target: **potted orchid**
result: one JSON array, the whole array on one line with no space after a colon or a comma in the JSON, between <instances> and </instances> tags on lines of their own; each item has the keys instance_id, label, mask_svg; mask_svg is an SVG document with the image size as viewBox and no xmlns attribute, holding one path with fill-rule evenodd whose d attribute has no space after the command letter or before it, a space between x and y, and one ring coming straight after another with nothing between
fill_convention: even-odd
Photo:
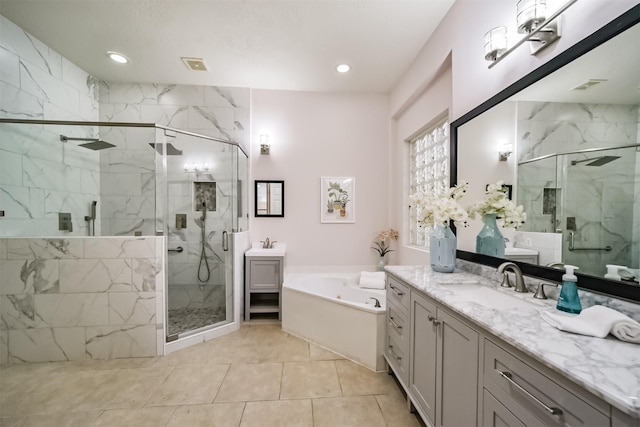
<instances>
[{"instance_id":1,"label":"potted orchid","mask_svg":"<svg viewBox=\"0 0 640 427\"><path fill-rule=\"evenodd\" d=\"M448 189L444 195L438 196L424 192L419 192L410 196L411 206L417 209L417 222L420 227L433 227L430 236L430 264L433 271L450 273L454 271L455 266L457 242L455 234L451 231L450 226L452 220L456 226L467 227L467 211L461 204L461 200L468 190L469 184L463 180L457 185Z\"/></svg>"},{"instance_id":2,"label":"potted orchid","mask_svg":"<svg viewBox=\"0 0 640 427\"><path fill-rule=\"evenodd\" d=\"M398 230L390 229L383 230L378 234L374 240L372 248L379 254L380 258L377 265L378 270L383 270L385 265L385 255L392 251L390 243L391 240L397 240L399 236Z\"/></svg>"},{"instance_id":3,"label":"potted orchid","mask_svg":"<svg viewBox=\"0 0 640 427\"><path fill-rule=\"evenodd\" d=\"M519 228L526 220L526 214L521 205L517 206L513 201L509 199L507 188L501 180L496 183L488 185L486 190L484 199L473 204L469 209L469 217L475 219L478 215L482 218L484 225L480 232L476 238L476 252L487 255L504 258L505 240L498 226L509 228Z\"/></svg>"}]
</instances>

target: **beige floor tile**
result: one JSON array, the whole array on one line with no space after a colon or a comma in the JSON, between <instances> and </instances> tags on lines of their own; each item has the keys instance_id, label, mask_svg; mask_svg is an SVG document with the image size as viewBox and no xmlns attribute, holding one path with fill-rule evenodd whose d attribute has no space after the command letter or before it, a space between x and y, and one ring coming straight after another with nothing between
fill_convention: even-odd
<instances>
[{"instance_id":1,"label":"beige floor tile","mask_svg":"<svg viewBox=\"0 0 640 427\"><path fill-rule=\"evenodd\" d=\"M178 406L165 427L239 427L245 404L241 403L225 403L201 405Z\"/></svg>"},{"instance_id":2,"label":"beige floor tile","mask_svg":"<svg viewBox=\"0 0 640 427\"><path fill-rule=\"evenodd\" d=\"M282 384L280 398L285 399L343 396L338 377L334 361L314 361L312 362L292 362L284 363L282 378Z\"/></svg>"},{"instance_id":3,"label":"beige floor tile","mask_svg":"<svg viewBox=\"0 0 640 427\"><path fill-rule=\"evenodd\" d=\"M364 426L369 427L387 427L375 397L371 396L353 396L351 397L321 398L317 399L313 399L313 413L314 427L360 427Z\"/></svg>"},{"instance_id":4,"label":"beige floor tile","mask_svg":"<svg viewBox=\"0 0 640 427\"><path fill-rule=\"evenodd\" d=\"M214 352L214 348L212 344L208 343L201 343L166 355L158 358L153 367L170 366L181 366L195 364L202 364L207 363L209 358Z\"/></svg>"},{"instance_id":5,"label":"beige floor tile","mask_svg":"<svg viewBox=\"0 0 640 427\"><path fill-rule=\"evenodd\" d=\"M309 347L308 342L295 337L291 337L288 339L274 339L264 343L259 352L259 363L280 362L309 361Z\"/></svg>"},{"instance_id":6,"label":"beige floor tile","mask_svg":"<svg viewBox=\"0 0 640 427\"><path fill-rule=\"evenodd\" d=\"M310 360L338 360L345 358L340 355L329 350L311 343L309 343Z\"/></svg>"},{"instance_id":7,"label":"beige floor tile","mask_svg":"<svg viewBox=\"0 0 640 427\"><path fill-rule=\"evenodd\" d=\"M313 427L313 420L311 400L305 399L303 400L269 401L255 402L247 402L240 426L243 427Z\"/></svg>"},{"instance_id":8,"label":"beige floor tile","mask_svg":"<svg viewBox=\"0 0 640 427\"><path fill-rule=\"evenodd\" d=\"M24 424L26 417L12 417L8 418L0 418L0 427L22 427Z\"/></svg>"},{"instance_id":9,"label":"beige floor tile","mask_svg":"<svg viewBox=\"0 0 640 427\"><path fill-rule=\"evenodd\" d=\"M80 370L78 371L68 371L39 376L39 385L26 393L22 394L3 393L0 397L0 412L5 416L11 416L54 413L72 409L78 405L88 394L108 383L118 371L114 370Z\"/></svg>"},{"instance_id":10,"label":"beige floor tile","mask_svg":"<svg viewBox=\"0 0 640 427\"><path fill-rule=\"evenodd\" d=\"M388 394L394 392L397 386L391 376L384 372L375 372L348 360L337 360L335 362L344 396Z\"/></svg>"},{"instance_id":11,"label":"beige floor tile","mask_svg":"<svg viewBox=\"0 0 640 427\"><path fill-rule=\"evenodd\" d=\"M281 324L272 324L250 325L247 332L243 338L254 341L258 340L263 341L284 340L288 339L292 336L281 329Z\"/></svg>"},{"instance_id":12,"label":"beige floor tile","mask_svg":"<svg viewBox=\"0 0 640 427\"><path fill-rule=\"evenodd\" d=\"M406 399L401 393L395 394L375 396L381 409L384 418L387 423L388 427L422 427L423 425L413 413L409 412Z\"/></svg>"},{"instance_id":13,"label":"beige floor tile","mask_svg":"<svg viewBox=\"0 0 640 427\"><path fill-rule=\"evenodd\" d=\"M58 427L65 427L92 426L96 424L98 418L102 413L102 411L91 411L89 412L68 412L43 415L34 415L22 418L17 424L3 424L0 420L0 426L7 427L49 427L53 426Z\"/></svg>"},{"instance_id":14,"label":"beige floor tile","mask_svg":"<svg viewBox=\"0 0 640 427\"><path fill-rule=\"evenodd\" d=\"M92 427L155 427L164 426L169 420L176 408L172 406L166 407L141 408L131 409L120 409L104 411L97 419L95 423Z\"/></svg>"},{"instance_id":15,"label":"beige floor tile","mask_svg":"<svg viewBox=\"0 0 640 427\"><path fill-rule=\"evenodd\" d=\"M151 396L145 406L158 406L179 405L212 403L229 368L229 365L218 365L203 364L199 365L188 365L176 367L165 381Z\"/></svg>"},{"instance_id":16,"label":"beige floor tile","mask_svg":"<svg viewBox=\"0 0 640 427\"><path fill-rule=\"evenodd\" d=\"M244 339L224 342L224 345L216 345L208 360L208 363L217 364L249 364L258 363L260 359L260 353L264 347L263 343L248 341Z\"/></svg>"},{"instance_id":17,"label":"beige floor tile","mask_svg":"<svg viewBox=\"0 0 640 427\"><path fill-rule=\"evenodd\" d=\"M215 399L215 403L224 402L258 401L259 400L278 400L279 398L283 365L280 363L265 363L261 364L232 364L225 378Z\"/></svg>"},{"instance_id":18,"label":"beige floor tile","mask_svg":"<svg viewBox=\"0 0 640 427\"><path fill-rule=\"evenodd\" d=\"M118 370L112 378L104 385L90 392L74 409L74 411L82 411L98 409L121 409L128 408L143 407L149 399L153 392L159 388L174 370L173 366L156 368L124 369Z\"/></svg>"},{"instance_id":19,"label":"beige floor tile","mask_svg":"<svg viewBox=\"0 0 640 427\"><path fill-rule=\"evenodd\" d=\"M130 369L145 368L152 367L160 357L142 357L140 358L126 358L120 359L98 360L89 360L77 362L74 362L75 368L80 369L96 370L115 369Z\"/></svg>"}]
</instances>

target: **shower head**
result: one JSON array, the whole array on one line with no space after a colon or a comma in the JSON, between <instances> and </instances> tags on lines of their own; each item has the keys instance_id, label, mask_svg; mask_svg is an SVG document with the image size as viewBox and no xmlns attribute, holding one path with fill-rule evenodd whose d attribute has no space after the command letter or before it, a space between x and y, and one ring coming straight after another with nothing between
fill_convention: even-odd
<instances>
[{"instance_id":1,"label":"shower head","mask_svg":"<svg viewBox=\"0 0 640 427\"><path fill-rule=\"evenodd\" d=\"M591 162L586 164L586 166L601 166L608 163L620 158L620 156L602 156L595 158L591 158L580 160L575 160L571 161L571 165L574 165L585 162Z\"/></svg>"},{"instance_id":2,"label":"shower head","mask_svg":"<svg viewBox=\"0 0 640 427\"><path fill-rule=\"evenodd\" d=\"M110 143L100 140L96 138L84 138L68 137L64 135L60 135L60 141L64 142L73 141L84 141L85 143L79 145L79 146L90 149L95 151L109 148L116 147L116 146Z\"/></svg>"},{"instance_id":3,"label":"shower head","mask_svg":"<svg viewBox=\"0 0 640 427\"><path fill-rule=\"evenodd\" d=\"M174 147L171 143L163 144L165 143L149 143L150 146L154 148L158 153L162 155L163 153L163 146L166 145L167 147L167 155L182 155L182 150L179 150Z\"/></svg>"}]
</instances>

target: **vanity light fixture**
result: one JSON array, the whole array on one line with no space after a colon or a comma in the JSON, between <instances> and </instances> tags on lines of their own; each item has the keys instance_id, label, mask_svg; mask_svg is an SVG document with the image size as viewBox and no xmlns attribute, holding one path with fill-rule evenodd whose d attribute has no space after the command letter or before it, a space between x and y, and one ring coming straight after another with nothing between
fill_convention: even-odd
<instances>
[{"instance_id":1,"label":"vanity light fixture","mask_svg":"<svg viewBox=\"0 0 640 427\"><path fill-rule=\"evenodd\" d=\"M124 55L120 53L113 51L109 51L108 50L107 55L111 60L120 64L125 64L129 63L129 59Z\"/></svg>"},{"instance_id":2,"label":"vanity light fixture","mask_svg":"<svg viewBox=\"0 0 640 427\"><path fill-rule=\"evenodd\" d=\"M260 154L263 155L269 155L270 153L269 136L266 134L260 134L259 138L260 142Z\"/></svg>"},{"instance_id":3,"label":"vanity light fixture","mask_svg":"<svg viewBox=\"0 0 640 427\"><path fill-rule=\"evenodd\" d=\"M512 154L513 150L513 144L508 142L504 140L500 142L499 147L499 160L502 161L507 161L510 155Z\"/></svg>"},{"instance_id":4,"label":"vanity light fixture","mask_svg":"<svg viewBox=\"0 0 640 427\"><path fill-rule=\"evenodd\" d=\"M184 172L208 172L210 168L208 163L206 162L202 165L198 163L194 164L185 163L183 167L184 168Z\"/></svg>"},{"instance_id":5,"label":"vanity light fixture","mask_svg":"<svg viewBox=\"0 0 640 427\"><path fill-rule=\"evenodd\" d=\"M485 34L485 59L491 61L489 68L494 66L525 42L529 42L532 56L559 39L561 35L561 14L578 0L570 0L553 13L548 15L546 6L547 0L519 0L517 4L517 31L526 35L510 48L506 49L506 29L504 33L504 50L502 44L502 30L497 30L505 27L496 27Z\"/></svg>"}]
</instances>

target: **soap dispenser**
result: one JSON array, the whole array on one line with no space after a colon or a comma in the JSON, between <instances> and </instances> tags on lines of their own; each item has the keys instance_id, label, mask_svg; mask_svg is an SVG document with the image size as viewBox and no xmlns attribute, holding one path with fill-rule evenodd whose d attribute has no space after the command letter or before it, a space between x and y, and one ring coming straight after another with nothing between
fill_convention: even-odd
<instances>
[{"instance_id":1,"label":"soap dispenser","mask_svg":"<svg viewBox=\"0 0 640 427\"><path fill-rule=\"evenodd\" d=\"M565 265L566 273L562 277L562 288L556 305L556 309L570 313L579 314L582 310L577 288L577 278L574 274L574 270L578 270L578 267L570 265Z\"/></svg>"},{"instance_id":2,"label":"soap dispenser","mask_svg":"<svg viewBox=\"0 0 640 427\"><path fill-rule=\"evenodd\" d=\"M619 274L619 270L622 269L627 269L627 267L625 266L616 265L608 264L607 266L606 264L607 272L604 276L605 278L615 280L621 280L621 276Z\"/></svg>"}]
</instances>

